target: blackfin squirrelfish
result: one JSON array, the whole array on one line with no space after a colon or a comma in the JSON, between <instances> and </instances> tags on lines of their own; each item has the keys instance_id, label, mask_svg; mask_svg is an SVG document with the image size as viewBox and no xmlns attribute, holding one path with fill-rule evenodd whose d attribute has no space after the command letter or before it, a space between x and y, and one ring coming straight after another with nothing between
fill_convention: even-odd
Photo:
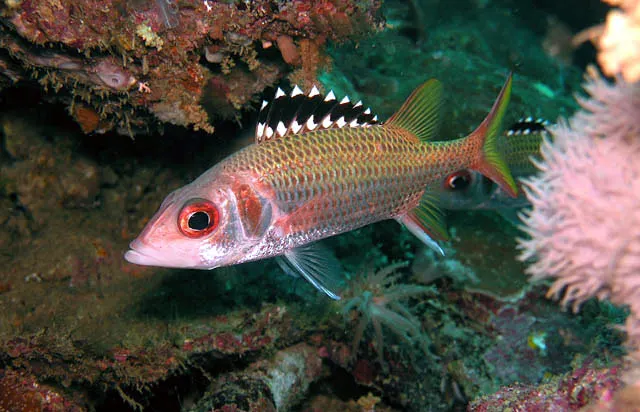
<instances>
[{"instance_id":1,"label":"blackfin squirrelfish","mask_svg":"<svg viewBox=\"0 0 640 412\"><path fill-rule=\"evenodd\" d=\"M279 88L272 102L263 102L256 127L255 143L231 155L211 168L191 183L169 194L138 237L131 242L124 259L134 264L179 268L209 269L278 256L279 262L288 272L300 275L331 298L339 299L336 289L341 273L337 259L313 242L387 219L395 219L429 246L441 251L435 240L448 238L442 215L428 189L453 172L464 169L476 171L496 182L510 196L517 196L517 186L498 148L502 137L500 126L511 95L512 79L509 75L490 112L481 124L467 137L446 141L436 141L443 86L436 80L429 80L417 88L394 115L382 124L362 102L352 103L347 96L339 101L332 91L323 96L315 86L307 95L297 86L288 95Z\"/></svg>"},{"instance_id":2,"label":"blackfin squirrelfish","mask_svg":"<svg viewBox=\"0 0 640 412\"><path fill-rule=\"evenodd\" d=\"M444 177L439 187L433 189L438 204L441 208L449 210L477 210L494 211L510 222L515 224L519 223L517 216L518 209L530 205L523 191L519 190L519 195L515 198L509 195L502 187L478 172L468 169L462 169ZM533 174L538 171L534 163L535 159L540 157L540 147L543 139L549 135L547 128L548 124L546 120L539 118L526 117L519 120L506 129L504 139L500 139L498 148L519 187L519 179Z\"/></svg>"}]
</instances>

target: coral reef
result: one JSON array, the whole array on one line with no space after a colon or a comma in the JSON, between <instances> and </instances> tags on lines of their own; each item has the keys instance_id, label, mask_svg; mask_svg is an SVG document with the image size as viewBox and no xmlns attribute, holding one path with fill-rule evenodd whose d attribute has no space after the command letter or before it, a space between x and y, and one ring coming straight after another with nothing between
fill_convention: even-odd
<instances>
[{"instance_id":1,"label":"coral reef","mask_svg":"<svg viewBox=\"0 0 640 412\"><path fill-rule=\"evenodd\" d=\"M79 399L69 399L60 391L50 386L38 383L37 377L9 369L7 370L0 370L0 411L5 411L38 412L42 411L51 412L79 412L87 410L86 399L76 396Z\"/></svg>"},{"instance_id":2,"label":"coral reef","mask_svg":"<svg viewBox=\"0 0 640 412\"><path fill-rule=\"evenodd\" d=\"M315 348L305 344L299 344L276 353L271 359L262 359L250 365L243 371L228 375L219 380L215 381L205 395L191 411L229 410L246 411L276 411L289 410L303 398L312 383L321 378L328 372L323 365L322 359Z\"/></svg>"},{"instance_id":3,"label":"coral reef","mask_svg":"<svg viewBox=\"0 0 640 412\"><path fill-rule=\"evenodd\" d=\"M367 412L371 411L384 412L390 412L398 410L387 406L381 403L382 399L370 392L366 395L362 395L359 399L355 400L344 401L338 398L325 395L320 395L313 398L303 409L306 412L313 412L336 411L338 410L348 412Z\"/></svg>"},{"instance_id":4,"label":"coral reef","mask_svg":"<svg viewBox=\"0 0 640 412\"><path fill-rule=\"evenodd\" d=\"M474 400L468 407L469 411L487 412L501 410L526 411L570 411L585 410L581 408L596 402L601 404L594 410L603 411L632 410L625 407L625 403L614 399L613 393L621 386L619 375L622 368L618 366L608 367L599 367L591 362L586 362L575 367L573 371L553 379L538 386L518 384L500 389L497 393Z\"/></svg>"},{"instance_id":5,"label":"coral reef","mask_svg":"<svg viewBox=\"0 0 640 412\"><path fill-rule=\"evenodd\" d=\"M5 50L0 59L1 86L34 78L46 91L51 89L57 93L46 95L52 100L61 101L86 133L114 130L131 136L161 130L162 122L213 132L212 119L234 117L239 109L252 107L259 94L288 74L307 83L315 82L317 69L328 60L323 50L328 41L341 41L377 29L379 18L377 1L324 1L312 7L305 1L275 1L231 2L210 0L168 1L117 1L106 3L95 0L30 1L3 2L0 10L4 23L0 27L0 49Z\"/></svg>"},{"instance_id":6,"label":"coral reef","mask_svg":"<svg viewBox=\"0 0 640 412\"><path fill-rule=\"evenodd\" d=\"M383 116L392 113L416 84L434 76L444 82L447 100L441 136L447 138L468 132L483 116L508 70L516 71L510 117L569 115L577 105L571 95L580 82L580 70L546 54L542 43L548 14L522 2L465 0L458 2L389 0L382 5L388 24L372 37L360 37L378 29L378 1L306 1L118 0L113 2L50 0L10 0L0 3L0 271L0 391L9 391L13 404L0 403L0 408L43 410L232 410L459 411L479 396L495 393L507 400L506 392L567 399L576 407L594 399L607 402L606 390L620 386L621 332L608 325L623 322L627 313L605 302L586 301L578 315L566 313L544 298L545 288L528 285L523 263L515 260L515 230L482 212L449 214L451 241L444 244L446 260L422 252L420 242L392 221L356 230L329 243L349 277L370 261L366 275L353 278L352 289L339 304L326 301L309 286L282 273L275 263L267 261L208 271L172 270L132 266L121 255L169 191L183 185L226 155L253 140L251 114L246 112L273 83L285 81L308 83L316 80L318 68L323 85L362 99ZM588 8L570 0L568 15ZM635 387L618 395L631 404ZM188 129L216 127L216 136ZM411 262L411 268L388 266L393 261Z\"/></svg>"},{"instance_id":7,"label":"coral reef","mask_svg":"<svg viewBox=\"0 0 640 412\"><path fill-rule=\"evenodd\" d=\"M0 173L2 177L2 191L16 197L16 201L29 216L27 227L31 230L37 230L56 212L51 207L51 203L64 205L65 207L91 209L98 205L101 186L114 178L113 173L99 168L96 162L73 152L73 147L68 140L52 137L49 142L40 138L41 130L28 127L20 118L15 118L10 114L4 114L2 120L3 148L9 159L0 165Z\"/></svg>"}]
</instances>

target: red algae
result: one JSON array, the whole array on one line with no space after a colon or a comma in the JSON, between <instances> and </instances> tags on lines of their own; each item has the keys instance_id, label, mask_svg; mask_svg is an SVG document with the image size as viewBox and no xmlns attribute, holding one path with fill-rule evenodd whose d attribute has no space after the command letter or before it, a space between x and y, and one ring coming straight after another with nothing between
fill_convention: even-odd
<instances>
[{"instance_id":1,"label":"red algae","mask_svg":"<svg viewBox=\"0 0 640 412\"><path fill-rule=\"evenodd\" d=\"M623 385L620 379L621 367L599 368L590 362L586 362L571 372L538 386L532 385L513 385L500 389L497 393L474 400L468 407L468 411L486 412L509 409L515 411L576 411L594 402L607 402L611 400L611 394Z\"/></svg>"}]
</instances>

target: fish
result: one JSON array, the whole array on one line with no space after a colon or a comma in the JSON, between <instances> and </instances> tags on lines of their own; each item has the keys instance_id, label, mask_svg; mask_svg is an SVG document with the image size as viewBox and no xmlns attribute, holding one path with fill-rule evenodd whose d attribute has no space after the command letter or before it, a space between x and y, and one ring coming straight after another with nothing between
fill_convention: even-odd
<instances>
[{"instance_id":1,"label":"fish","mask_svg":"<svg viewBox=\"0 0 640 412\"><path fill-rule=\"evenodd\" d=\"M519 225L518 211L522 208L528 206L529 202L523 191L519 189L519 195L513 198L494 182L481 174L469 169L462 169L445 176L439 187L434 188L432 192L437 193L438 204L442 209L451 210L477 210L494 211L506 220L515 225ZM530 176L538 171L534 163L540 156L540 147L543 140L549 136L548 128L549 122L543 118L523 117L507 128L504 134L505 138L500 140L499 149L520 189L519 179Z\"/></svg>"},{"instance_id":2,"label":"fish","mask_svg":"<svg viewBox=\"0 0 640 412\"><path fill-rule=\"evenodd\" d=\"M416 88L394 115L384 123L359 101L353 104L347 96L339 100L332 91L323 96L315 86L306 94L296 85L289 94L278 88L272 101L263 101L255 130L255 143L232 154L206 171L192 182L170 193L136 239L131 242L124 258L132 264L177 268L211 269L274 257L287 273L303 277L317 289L333 299L339 299L341 269L338 259L317 241L387 219L395 219L427 245L444 254L437 242L448 238L443 215L428 188L457 170L467 169L479 172L496 182L510 196L517 196L517 186L499 150L500 128L512 91L512 74L509 75L488 115L470 135L453 140L437 140L443 89L439 81L431 79Z\"/></svg>"}]
</instances>

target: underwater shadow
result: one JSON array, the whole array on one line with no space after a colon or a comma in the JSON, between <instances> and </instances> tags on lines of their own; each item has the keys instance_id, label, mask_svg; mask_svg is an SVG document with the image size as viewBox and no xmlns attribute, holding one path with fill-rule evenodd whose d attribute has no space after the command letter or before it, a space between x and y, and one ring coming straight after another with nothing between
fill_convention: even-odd
<instances>
[{"instance_id":1,"label":"underwater shadow","mask_svg":"<svg viewBox=\"0 0 640 412\"><path fill-rule=\"evenodd\" d=\"M243 309L259 311L263 303L272 303L278 300L291 300L302 299L296 293L289 276L282 274L275 262L262 261L211 270L177 270L165 277L158 286L141 297L130 309L134 317L169 321L180 319L193 319L211 317L227 314L232 311Z\"/></svg>"}]
</instances>

